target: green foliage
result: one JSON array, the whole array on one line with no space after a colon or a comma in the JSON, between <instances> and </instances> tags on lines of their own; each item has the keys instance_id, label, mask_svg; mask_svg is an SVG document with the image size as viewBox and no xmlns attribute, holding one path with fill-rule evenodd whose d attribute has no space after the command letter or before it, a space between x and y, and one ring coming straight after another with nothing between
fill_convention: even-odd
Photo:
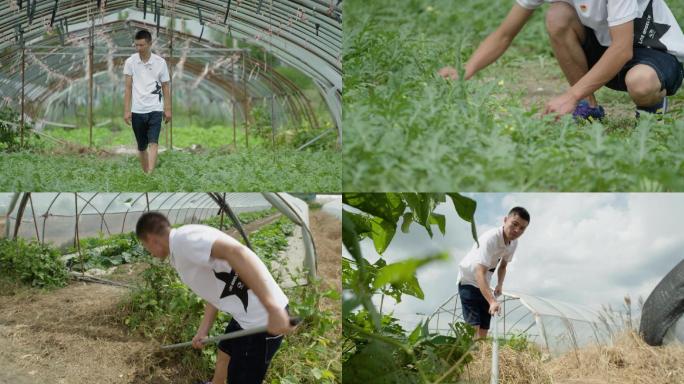
<instances>
[{"instance_id":1,"label":"green foliage","mask_svg":"<svg viewBox=\"0 0 684 384\"><path fill-rule=\"evenodd\" d=\"M258 211L244 212L237 214L239 220L242 225L245 225L257 220L267 217L274 214L278 212L278 210L274 208L267 209ZM220 223L221 219L219 214L206 219L202 221L202 224L208 225L216 228L220 228ZM226 215L224 218L223 229L227 228L232 227L232 223L229 217Z\"/></svg>"},{"instance_id":2,"label":"green foliage","mask_svg":"<svg viewBox=\"0 0 684 384\"><path fill-rule=\"evenodd\" d=\"M436 205L446 202L446 194L425 194L403 193L369 194L350 193L343 196L343 242L353 259L342 258L342 283L345 294L343 302L343 374L347 383L424 383L447 379L451 382L458 377L469 358L467 353L472 345L473 329L463 326L453 327L455 336L451 337L429 333L427 323L421 323L408 335L391 315L379 313L371 299L376 294L389 295L398 303L404 294L423 299L424 294L416 277L416 271L424 265L447 258L447 254L442 253L422 258L411 258L388 264L382 255L392 241L401 220L401 230L409 233L411 223L419 224L432 236L432 225L436 226L443 235L447 229L445 215L435 213ZM472 236L476 239L474 216L476 202L458 193L448 194L458 215L472 224ZM382 256L372 264L361 253L360 241L367 238L373 241L376 251Z\"/></svg>"},{"instance_id":3,"label":"green foliage","mask_svg":"<svg viewBox=\"0 0 684 384\"><path fill-rule=\"evenodd\" d=\"M661 124L646 116L637 121L633 117L634 105L623 93L602 89L596 97L608 110L608 117L603 123L576 124L569 116L556 121L551 117L540 118L538 114L544 102L561 93L567 86L553 56L544 26L543 11L536 12L506 53L498 62L467 81L446 81L435 74L444 65L462 66L485 36L495 29L513 4L481 0L458 3L448 0L382 0L371 2L352 0L345 2L343 57L345 63L343 177L346 191L414 190L419 191L445 191L457 189L497 191L553 190L572 191L665 191L684 190L684 158L681 153L684 146L684 92L670 98L672 108ZM680 20L684 20L684 0L672 0L667 3ZM544 92L538 103L530 99L535 92Z\"/></svg>"},{"instance_id":4,"label":"green foliage","mask_svg":"<svg viewBox=\"0 0 684 384\"><path fill-rule=\"evenodd\" d=\"M63 287L67 284L68 280L67 270L61 261L59 251L55 248L32 241L26 241L20 238L16 240L4 239L0 239L0 269L8 276L21 281L34 287L49 288Z\"/></svg>"},{"instance_id":5,"label":"green foliage","mask_svg":"<svg viewBox=\"0 0 684 384\"><path fill-rule=\"evenodd\" d=\"M336 290L321 290L320 280L313 280L306 286L298 286L284 291L290 300L289 310L292 315L302 318L302 322L295 333L284 338L282 345L271 364L266 382L275 384L316 383L341 383L341 367L339 337L340 320L338 311L324 308L321 303L324 298L339 302L340 296ZM291 277L292 281L298 281L300 274Z\"/></svg>"},{"instance_id":6,"label":"green foliage","mask_svg":"<svg viewBox=\"0 0 684 384\"><path fill-rule=\"evenodd\" d=\"M20 114L9 107L0 108L0 152L11 152L28 149L28 148L35 147L38 143L38 137L32 130L32 126L26 122L24 124L24 143L22 148L20 135L21 134L19 129L21 121L20 120Z\"/></svg>"},{"instance_id":7,"label":"green foliage","mask_svg":"<svg viewBox=\"0 0 684 384\"><path fill-rule=\"evenodd\" d=\"M272 151L254 149L235 153L214 150L199 154L174 151L160 154L157 169L149 176L141 171L138 158L134 156L119 156L107 157L90 154L85 155L37 153L26 153L0 154L0 161L3 165L3 176L0 180L0 190L30 190L35 192L63 190L134 191L205 191L210 190L231 191L298 190L341 191L341 165L340 154L332 151L316 152L285 150Z\"/></svg>"},{"instance_id":8,"label":"green foliage","mask_svg":"<svg viewBox=\"0 0 684 384\"><path fill-rule=\"evenodd\" d=\"M97 237L88 238L80 240L81 252L80 256L75 257L68 260L67 265L70 269L77 271L85 271L93 268L106 269L111 267L134 262L150 255L137 240L133 232L121 234L113 235L106 237L102 233ZM69 252L76 252L76 249L71 248Z\"/></svg>"}]
</instances>

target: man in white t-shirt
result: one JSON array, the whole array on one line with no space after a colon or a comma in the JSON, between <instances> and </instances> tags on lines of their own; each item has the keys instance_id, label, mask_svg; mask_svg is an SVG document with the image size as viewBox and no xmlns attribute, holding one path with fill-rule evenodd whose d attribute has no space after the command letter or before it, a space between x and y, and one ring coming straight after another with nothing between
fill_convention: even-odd
<instances>
[{"instance_id":1,"label":"man in white t-shirt","mask_svg":"<svg viewBox=\"0 0 684 384\"><path fill-rule=\"evenodd\" d=\"M226 379L232 384L257 384L262 382L272 358L282 342L282 335L292 329L287 311L288 299L258 256L247 247L218 229L202 225L186 225L172 229L168 220L162 213L148 212L141 216L136 225L136 235L146 249L155 257L163 260L167 258L178 273L181 280L206 302L204 316L193 342L193 347L202 348L201 340L206 338L219 310L231 314L233 318L226 329L226 333L267 325L268 332L222 341L218 344L217 366L211 384L224 384Z\"/></svg>"},{"instance_id":2,"label":"man in white t-shirt","mask_svg":"<svg viewBox=\"0 0 684 384\"><path fill-rule=\"evenodd\" d=\"M605 111L597 102L594 93L604 85L615 90L627 92L636 105L636 117L642 112L655 113L660 118L667 109L667 95L674 95L681 86L684 73L684 34L664 0L516 0L510 12L497 29L484 40L466 64L464 78L468 79L500 57L537 8L545 2L551 3L546 18L546 26L555 56L570 86L566 92L548 101L544 113L563 114L573 113L576 119L603 119ZM444 67L438 73L445 78L457 79L457 71L451 67Z\"/></svg>"},{"instance_id":3,"label":"man in white t-shirt","mask_svg":"<svg viewBox=\"0 0 684 384\"><path fill-rule=\"evenodd\" d=\"M508 264L512 261L517 245L517 239L522 235L529 224L530 218L528 211L521 207L513 207L503 221L503 226L489 230L478 238L479 246L475 244L459 265L458 290L465 322L475 327L477 339L487 337L491 316L499 312L499 304L495 298L501 294ZM493 293L490 288L491 278L498 266L497 276L498 280Z\"/></svg>"},{"instance_id":4,"label":"man in white t-shirt","mask_svg":"<svg viewBox=\"0 0 684 384\"><path fill-rule=\"evenodd\" d=\"M144 172L149 173L153 171L156 165L159 135L161 130L162 110L167 124L171 119L171 103L169 85L170 78L166 62L163 58L151 52L151 34L146 30L139 30L135 36L135 46L138 53L134 54L125 61L124 68L125 85L124 102L124 119L126 123L132 126L137 142L140 162Z\"/></svg>"}]
</instances>

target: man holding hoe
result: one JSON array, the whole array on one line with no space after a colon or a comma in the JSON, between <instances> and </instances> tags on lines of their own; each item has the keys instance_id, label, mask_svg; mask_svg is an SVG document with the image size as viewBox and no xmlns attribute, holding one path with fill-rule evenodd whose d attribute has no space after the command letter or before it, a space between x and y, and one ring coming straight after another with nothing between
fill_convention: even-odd
<instances>
[{"instance_id":1,"label":"man holding hoe","mask_svg":"<svg viewBox=\"0 0 684 384\"><path fill-rule=\"evenodd\" d=\"M156 212L147 212L140 217L136 226L136 235L146 249L156 258L163 260L168 258L170 263L178 273L181 280L206 302L203 319L193 340L193 347L198 349L204 346L202 342L208 335L219 309L233 316L224 333L234 332L243 329L248 330L266 325L268 331L222 341L218 345L217 361L213 379L208 384L225 384L227 377L229 384L257 384L262 383L271 360L281 344L283 335L292 329L287 311L288 299L258 256L247 247L218 229L202 225L186 225L172 229L168 220L163 214Z\"/></svg>"},{"instance_id":2,"label":"man holding hoe","mask_svg":"<svg viewBox=\"0 0 684 384\"><path fill-rule=\"evenodd\" d=\"M465 322L475 327L477 339L486 338L490 325L491 316L499 312L500 305L495 298L501 294L508 264L512 261L517 245L517 240L525 231L530 221L529 212L523 207L513 207L503 221L503 226L489 230L478 238L479 246L475 244L459 265L458 290ZM497 285L492 293L490 287L490 280L498 266L498 278Z\"/></svg>"},{"instance_id":3,"label":"man holding hoe","mask_svg":"<svg viewBox=\"0 0 684 384\"><path fill-rule=\"evenodd\" d=\"M559 115L571 113L578 119L602 119L605 115L603 107L598 104L594 93L604 85L615 90L627 92L636 106L636 117L644 112L658 114L661 118L667 109L667 96L675 94L682 84L684 55L684 34L664 0L516 0L511 10L498 28L483 41L466 64L464 78L469 79L476 73L498 59L506 50L536 9L546 2L550 3L546 18L546 27L556 59L570 86L564 93L551 99L545 106L545 112ZM455 79L459 76L453 67L443 67L438 73L445 78Z\"/></svg>"}]
</instances>

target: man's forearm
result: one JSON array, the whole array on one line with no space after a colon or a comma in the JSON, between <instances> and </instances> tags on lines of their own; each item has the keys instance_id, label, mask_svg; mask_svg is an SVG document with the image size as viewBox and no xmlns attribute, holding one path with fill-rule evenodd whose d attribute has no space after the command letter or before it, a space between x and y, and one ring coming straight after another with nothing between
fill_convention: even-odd
<instances>
[{"instance_id":1,"label":"man's forearm","mask_svg":"<svg viewBox=\"0 0 684 384\"><path fill-rule=\"evenodd\" d=\"M171 108L170 89L168 84L163 84L162 87L164 106L164 110L168 112L170 112Z\"/></svg>"},{"instance_id":2,"label":"man's forearm","mask_svg":"<svg viewBox=\"0 0 684 384\"><path fill-rule=\"evenodd\" d=\"M497 285L499 286L503 286L504 278L505 280L506 271L506 267L501 267L501 265L498 269L497 273L498 279Z\"/></svg>"},{"instance_id":3,"label":"man's forearm","mask_svg":"<svg viewBox=\"0 0 684 384\"><path fill-rule=\"evenodd\" d=\"M495 61L506 51L512 40L505 37L495 32L489 35L479 46L465 65L465 70L464 77L466 80L471 78L476 73Z\"/></svg>"},{"instance_id":4,"label":"man's forearm","mask_svg":"<svg viewBox=\"0 0 684 384\"><path fill-rule=\"evenodd\" d=\"M131 98L132 90L127 88L125 91L124 98L124 112L126 113L130 113L131 111Z\"/></svg>"},{"instance_id":5,"label":"man's forearm","mask_svg":"<svg viewBox=\"0 0 684 384\"><path fill-rule=\"evenodd\" d=\"M476 280L478 284L478 286L482 294L489 303L491 303L495 301L495 299L492 294L490 288L485 279L484 275L480 273L476 273Z\"/></svg>"},{"instance_id":6,"label":"man's forearm","mask_svg":"<svg viewBox=\"0 0 684 384\"><path fill-rule=\"evenodd\" d=\"M206 302L205 306L204 315L201 323L199 329L199 333L208 334L216 318L218 311L218 309L212 305Z\"/></svg>"},{"instance_id":7,"label":"man's forearm","mask_svg":"<svg viewBox=\"0 0 684 384\"><path fill-rule=\"evenodd\" d=\"M570 88L569 92L573 94L578 101L590 95L610 81L632 57L632 47L622 47L611 45L605 52L598 62L574 85Z\"/></svg>"}]
</instances>

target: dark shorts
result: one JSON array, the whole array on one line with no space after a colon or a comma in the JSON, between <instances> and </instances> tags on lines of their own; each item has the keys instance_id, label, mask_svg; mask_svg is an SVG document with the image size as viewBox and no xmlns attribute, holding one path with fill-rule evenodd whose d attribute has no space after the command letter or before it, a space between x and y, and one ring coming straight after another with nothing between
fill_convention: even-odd
<instances>
[{"instance_id":1,"label":"dark shorts","mask_svg":"<svg viewBox=\"0 0 684 384\"><path fill-rule=\"evenodd\" d=\"M145 151L150 143L158 143L161 128L162 116L161 110L152 112L140 114L136 113L132 113L132 125L138 146L138 151Z\"/></svg>"},{"instance_id":2,"label":"dark shorts","mask_svg":"<svg viewBox=\"0 0 684 384\"><path fill-rule=\"evenodd\" d=\"M633 47L633 57L625 65L616 76L605 85L612 89L626 92L625 77L628 71L633 67L639 64L647 65L653 68L657 74L662 87L660 90L665 89L668 95L674 95L681 86L684 75L684 68L677 58L665 51L643 47ZM607 49L607 47L600 45L594 32L591 28L585 27L585 41L581 44L587 58L589 68L591 68L596 64Z\"/></svg>"},{"instance_id":3,"label":"dark shorts","mask_svg":"<svg viewBox=\"0 0 684 384\"><path fill-rule=\"evenodd\" d=\"M490 324L491 316L489 313L489 304L478 288L471 285L459 283L458 290L461 302L464 320L467 323L474 326L479 326L480 329L490 329Z\"/></svg>"},{"instance_id":4,"label":"dark shorts","mask_svg":"<svg viewBox=\"0 0 684 384\"><path fill-rule=\"evenodd\" d=\"M228 340L222 340L218 345L219 349L230 356L228 368L228 383L235 384L261 384L266 374L267 370L274 355L280 346L283 336L273 336L265 332ZM225 334L243 329L233 318L225 329Z\"/></svg>"}]
</instances>

